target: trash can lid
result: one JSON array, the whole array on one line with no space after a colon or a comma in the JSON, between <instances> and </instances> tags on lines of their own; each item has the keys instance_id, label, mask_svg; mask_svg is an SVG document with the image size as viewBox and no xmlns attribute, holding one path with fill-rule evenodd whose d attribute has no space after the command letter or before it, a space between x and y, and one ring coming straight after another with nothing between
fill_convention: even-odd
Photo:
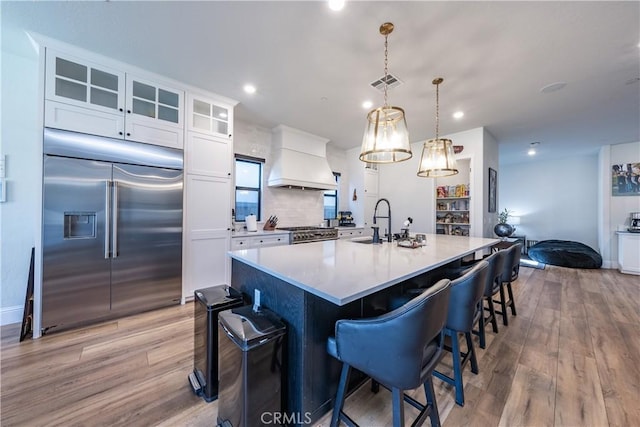
<instances>
[{"instance_id":1,"label":"trash can lid","mask_svg":"<svg viewBox=\"0 0 640 427\"><path fill-rule=\"evenodd\" d=\"M212 287L196 290L194 292L194 296L209 308L225 309L225 307L234 305L243 299L242 294L235 289L227 285L220 285Z\"/></svg>"},{"instance_id":2,"label":"trash can lid","mask_svg":"<svg viewBox=\"0 0 640 427\"><path fill-rule=\"evenodd\" d=\"M267 309L263 308L258 312L254 311L252 306L248 305L220 312L218 316L219 321L227 331L230 338L234 340L236 344L245 350L256 345L264 343L282 335L286 332L286 326L276 314Z\"/></svg>"}]
</instances>

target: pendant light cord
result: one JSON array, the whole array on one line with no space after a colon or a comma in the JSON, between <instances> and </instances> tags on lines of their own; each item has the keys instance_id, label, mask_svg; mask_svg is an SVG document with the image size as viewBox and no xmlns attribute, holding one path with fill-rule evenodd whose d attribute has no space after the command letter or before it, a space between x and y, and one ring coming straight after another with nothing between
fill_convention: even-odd
<instances>
[{"instance_id":1,"label":"pendant light cord","mask_svg":"<svg viewBox=\"0 0 640 427\"><path fill-rule=\"evenodd\" d=\"M437 83L436 86L436 143L438 142L439 138L439 83Z\"/></svg>"},{"instance_id":2,"label":"pendant light cord","mask_svg":"<svg viewBox=\"0 0 640 427\"><path fill-rule=\"evenodd\" d=\"M387 100L388 75L388 34L385 34L384 51L384 104L383 109L387 109L388 105Z\"/></svg>"}]
</instances>

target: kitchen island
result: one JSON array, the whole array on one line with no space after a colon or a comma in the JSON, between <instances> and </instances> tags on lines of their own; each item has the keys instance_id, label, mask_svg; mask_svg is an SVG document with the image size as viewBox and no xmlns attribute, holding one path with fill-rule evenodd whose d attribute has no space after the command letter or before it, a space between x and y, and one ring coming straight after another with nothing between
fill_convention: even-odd
<instances>
[{"instance_id":1,"label":"kitchen island","mask_svg":"<svg viewBox=\"0 0 640 427\"><path fill-rule=\"evenodd\" d=\"M326 339L333 334L335 321L344 318L359 318L378 314L389 296L401 292L410 280L427 275L438 268L496 244L497 239L427 234L426 245L418 248L402 248L393 243L371 244L359 243L354 240L335 240L295 245L232 251L232 286L252 298L256 289L260 291L262 305L274 311L286 321L288 329L286 350L283 355L286 379L282 390L286 400L283 410L303 420L317 420L331 409L340 371L340 364L325 352ZM354 382L359 380L355 374Z\"/></svg>"}]
</instances>

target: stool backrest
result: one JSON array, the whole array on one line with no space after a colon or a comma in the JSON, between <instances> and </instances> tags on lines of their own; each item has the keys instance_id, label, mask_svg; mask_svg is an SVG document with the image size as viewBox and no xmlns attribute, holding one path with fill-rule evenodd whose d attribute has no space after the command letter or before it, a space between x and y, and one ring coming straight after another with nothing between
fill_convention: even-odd
<instances>
[{"instance_id":1,"label":"stool backrest","mask_svg":"<svg viewBox=\"0 0 640 427\"><path fill-rule=\"evenodd\" d=\"M419 295L400 307L390 312L374 318L350 320L340 320L336 322L335 331L336 348L339 359L390 387L395 387L405 390L414 389L422 384L425 362L435 365L442 350L442 330L446 320L450 290L450 280L444 278Z\"/></svg>"},{"instance_id":2,"label":"stool backrest","mask_svg":"<svg viewBox=\"0 0 640 427\"><path fill-rule=\"evenodd\" d=\"M501 282L509 282L512 280L513 270L515 265L519 265L521 249L522 245L518 243L514 245L503 251L505 254L505 258L500 279Z\"/></svg>"},{"instance_id":3,"label":"stool backrest","mask_svg":"<svg viewBox=\"0 0 640 427\"><path fill-rule=\"evenodd\" d=\"M484 296L491 297L499 288L497 284L498 280L502 273L502 266L504 265L505 255L504 251L496 251L489 256L483 259L489 264L487 272L486 281L484 292Z\"/></svg>"},{"instance_id":4,"label":"stool backrest","mask_svg":"<svg viewBox=\"0 0 640 427\"><path fill-rule=\"evenodd\" d=\"M489 269L489 262L482 260L475 264L467 273L451 282L451 294L449 300L449 307L447 316L446 327L449 329L460 332L466 332L471 331L474 323L474 316L476 312L478 304L484 293L487 281L487 273Z\"/></svg>"}]
</instances>

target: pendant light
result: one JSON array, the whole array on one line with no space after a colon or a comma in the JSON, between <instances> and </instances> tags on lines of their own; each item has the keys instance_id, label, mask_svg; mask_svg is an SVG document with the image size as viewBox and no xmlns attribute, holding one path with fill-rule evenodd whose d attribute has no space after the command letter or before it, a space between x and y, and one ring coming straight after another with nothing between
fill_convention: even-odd
<instances>
[{"instance_id":1,"label":"pendant light","mask_svg":"<svg viewBox=\"0 0 640 427\"><path fill-rule=\"evenodd\" d=\"M435 78L432 82L436 87L436 137L425 142L423 146L422 154L417 175L421 177L441 177L458 174L458 171L454 155L453 144L451 139L439 138L439 85L443 82L443 78Z\"/></svg>"},{"instance_id":2,"label":"pendant light","mask_svg":"<svg viewBox=\"0 0 640 427\"><path fill-rule=\"evenodd\" d=\"M384 70L384 102L383 106L370 111L367 116L367 123L363 138L361 152L359 158L362 162L373 163L391 163L409 160L412 156L404 110L398 107L388 105L387 99L388 63L388 35L394 30L394 24L387 22L380 26L380 33L385 37Z\"/></svg>"}]
</instances>

